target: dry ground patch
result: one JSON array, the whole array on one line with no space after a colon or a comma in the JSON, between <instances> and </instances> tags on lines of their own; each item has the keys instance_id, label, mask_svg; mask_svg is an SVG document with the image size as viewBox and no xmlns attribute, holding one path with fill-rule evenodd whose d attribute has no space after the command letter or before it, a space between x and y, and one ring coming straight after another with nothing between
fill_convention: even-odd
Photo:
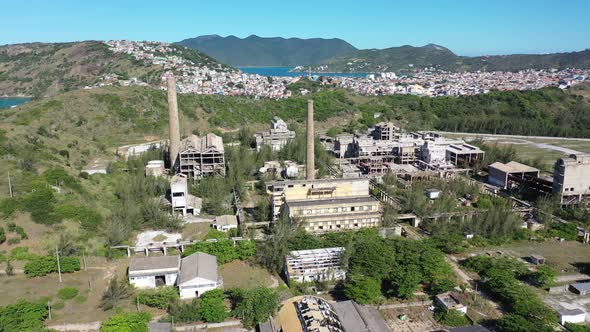
<instances>
[{"instance_id":1,"label":"dry ground patch","mask_svg":"<svg viewBox=\"0 0 590 332\"><path fill-rule=\"evenodd\" d=\"M46 325L57 325L67 323L86 323L104 320L115 313L111 311L104 312L99 308L100 300L113 274L117 274L120 279L126 275L127 260L108 261L103 258L91 257L87 258L88 266L88 271L83 270L73 273L63 274L63 283L59 282L58 274L52 274L42 277L29 278L21 274L13 276L2 276L0 284L0 306L8 305L19 299L51 301L53 307L52 311L53 315L52 319L46 321ZM66 287L73 287L79 290L79 296L74 299L64 301L58 298L57 294L60 289ZM121 301L120 307L127 310L137 310L131 299ZM150 309L142 306L142 310ZM152 310L155 314L159 313Z\"/></svg>"},{"instance_id":2,"label":"dry ground patch","mask_svg":"<svg viewBox=\"0 0 590 332\"><path fill-rule=\"evenodd\" d=\"M259 286L271 287L279 278L273 276L263 268L244 261L236 260L225 264L220 267L220 273L224 280L224 289L237 288L251 288Z\"/></svg>"}]
</instances>

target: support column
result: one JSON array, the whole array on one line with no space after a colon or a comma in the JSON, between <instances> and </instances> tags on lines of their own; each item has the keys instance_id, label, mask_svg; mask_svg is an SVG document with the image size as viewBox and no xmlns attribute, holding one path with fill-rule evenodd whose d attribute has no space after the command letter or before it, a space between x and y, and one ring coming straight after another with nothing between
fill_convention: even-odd
<instances>
[{"instance_id":1,"label":"support column","mask_svg":"<svg viewBox=\"0 0 590 332\"><path fill-rule=\"evenodd\" d=\"M306 176L307 180L315 180L315 168L314 137L314 111L313 100L308 100L307 121L307 146L306 169Z\"/></svg>"}]
</instances>

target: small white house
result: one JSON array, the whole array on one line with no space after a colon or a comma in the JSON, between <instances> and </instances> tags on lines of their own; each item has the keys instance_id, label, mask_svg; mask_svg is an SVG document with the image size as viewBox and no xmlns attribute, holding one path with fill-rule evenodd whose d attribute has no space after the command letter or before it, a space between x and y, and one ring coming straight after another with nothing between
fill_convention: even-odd
<instances>
[{"instance_id":1,"label":"small white house","mask_svg":"<svg viewBox=\"0 0 590 332\"><path fill-rule=\"evenodd\" d=\"M138 288L155 288L159 286L172 286L176 284L176 281L181 264L180 256L173 256L135 257L130 259L128 273L129 283Z\"/></svg>"},{"instance_id":2,"label":"small white house","mask_svg":"<svg viewBox=\"0 0 590 332\"><path fill-rule=\"evenodd\" d=\"M563 326L566 323L584 323L586 319L586 312L580 309L563 309L558 311L560 322Z\"/></svg>"},{"instance_id":3,"label":"small white house","mask_svg":"<svg viewBox=\"0 0 590 332\"><path fill-rule=\"evenodd\" d=\"M217 257L215 256L200 252L197 252L182 259L178 281L178 285L181 299L187 299L199 297L202 294L207 291L223 287L223 280L218 274L218 270Z\"/></svg>"},{"instance_id":4,"label":"small white house","mask_svg":"<svg viewBox=\"0 0 590 332\"><path fill-rule=\"evenodd\" d=\"M435 296L435 303L442 308L448 310L455 310L463 314L467 314L467 306L461 304L457 298L450 292L439 294Z\"/></svg>"},{"instance_id":5,"label":"small white house","mask_svg":"<svg viewBox=\"0 0 590 332\"><path fill-rule=\"evenodd\" d=\"M236 229L238 228L238 224L237 217L234 215L223 215L221 216L217 216L214 221L211 225L213 228L219 231L226 232L233 228Z\"/></svg>"}]
</instances>

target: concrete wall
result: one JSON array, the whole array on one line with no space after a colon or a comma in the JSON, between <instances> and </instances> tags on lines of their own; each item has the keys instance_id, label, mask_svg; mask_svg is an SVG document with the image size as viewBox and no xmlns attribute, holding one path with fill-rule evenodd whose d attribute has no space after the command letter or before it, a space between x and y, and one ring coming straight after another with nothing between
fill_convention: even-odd
<instances>
[{"instance_id":1,"label":"concrete wall","mask_svg":"<svg viewBox=\"0 0 590 332\"><path fill-rule=\"evenodd\" d=\"M222 288L222 284L213 281L200 278L196 278L196 279L189 281L187 285L179 286L180 296L181 299L188 299L197 297L197 291L199 297L207 291L212 290L218 288Z\"/></svg>"}]
</instances>

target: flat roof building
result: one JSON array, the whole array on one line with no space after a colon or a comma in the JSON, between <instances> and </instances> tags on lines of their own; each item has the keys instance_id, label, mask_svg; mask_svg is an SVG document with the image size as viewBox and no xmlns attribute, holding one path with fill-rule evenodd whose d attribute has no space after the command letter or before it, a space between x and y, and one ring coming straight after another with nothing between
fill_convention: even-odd
<instances>
[{"instance_id":1,"label":"flat roof building","mask_svg":"<svg viewBox=\"0 0 590 332\"><path fill-rule=\"evenodd\" d=\"M455 310L466 315L467 311L467 307L460 303L459 299L451 292L447 292L445 293L439 294L435 296L435 303L444 309L449 310Z\"/></svg>"},{"instance_id":2,"label":"flat roof building","mask_svg":"<svg viewBox=\"0 0 590 332\"><path fill-rule=\"evenodd\" d=\"M536 168L515 161L511 161L505 164L500 162L495 162L488 166L488 182L493 185L500 187L503 189L508 189L512 187L512 183L531 178L538 178L540 174L540 170Z\"/></svg>"},{"instance_id":3,"label":"flat roof building","mask_svg":"<svg viewBox=\"0 0 590 332\"><path fill-rule=\"evenodd\" d=\"M171 205L174 212L179 212L183 215L191 214L195 215L199 215L202 207L202 199L198 197L192 195L188 193L188 185L187 176L184 174L177 174L172 177L171 181L170 198Z\"/></svg>"},{"instance_id":4,"label":"flat roof building","mask_svg":"<svg viewBox=\"0 0 590 332\"><path fill-rule=\"evenodd\" d=\"M281 214L286 215L290 221L294 218L299 218L305 230L311 232L320 232L335 231L343 229L357 229L365 227L378 227L381 223L382 210L380 202L376 199L370 196L369 185L369 178L338 178L335 179L295 180L271 182L267 183L267 191L271 196L271 200L273 211L273 221L278 219Z\"/></svg>"},{"instance_id":5,"label":"flat roof building","mask_svg":"<svg viewBox=\"0 0 590 332\"><path fill-rule=\"evenodd\" d=\"M560 195L561 199L561 204L567 205L590 201L590 154L573 154L566 158L562 158L557 160L554 167L553 188L553 193Z\"/></svg>"},{"instance_id":6,"label":"flat roof building","mask_svg":"<svg viewBox=\"0 0 590 332\"><path fill-rule=\"evenodd\" d=\"M219 216L215 217L214 222L210 225L215 229L219 231L226 232L227 232L231 229L237 229L238 227L238 221L236 216L234 215L221 215L223 216Z\"/></svg>"},{"instance_id":7,"label":"flat roof building","mask_svg":"<svg viewBox=\"0 0 590 332\"><path fill-rule=\"evenodd\" d=\"M446 150L447 160L454 165L459 167L470 166L474 166L478 162L484 160L485 152L479 148L473 145L465 143L461 144L450 144Z\"/></svg>"},{"instance_id":8,"label":"flat roof building","mask_svg":"<svg viewBox=\"0 0 590 332\"><path fill-rule=\"evenodd\" d=\"M343 280L346 274L341 265L341 259L345 249L342 247L336 247L332 248L327 248L307 250L292 251L286 256L285 263L285 273L288 280L293 280L296 282L311 282L323 280Z\"/></svg>"}]
</instances>

